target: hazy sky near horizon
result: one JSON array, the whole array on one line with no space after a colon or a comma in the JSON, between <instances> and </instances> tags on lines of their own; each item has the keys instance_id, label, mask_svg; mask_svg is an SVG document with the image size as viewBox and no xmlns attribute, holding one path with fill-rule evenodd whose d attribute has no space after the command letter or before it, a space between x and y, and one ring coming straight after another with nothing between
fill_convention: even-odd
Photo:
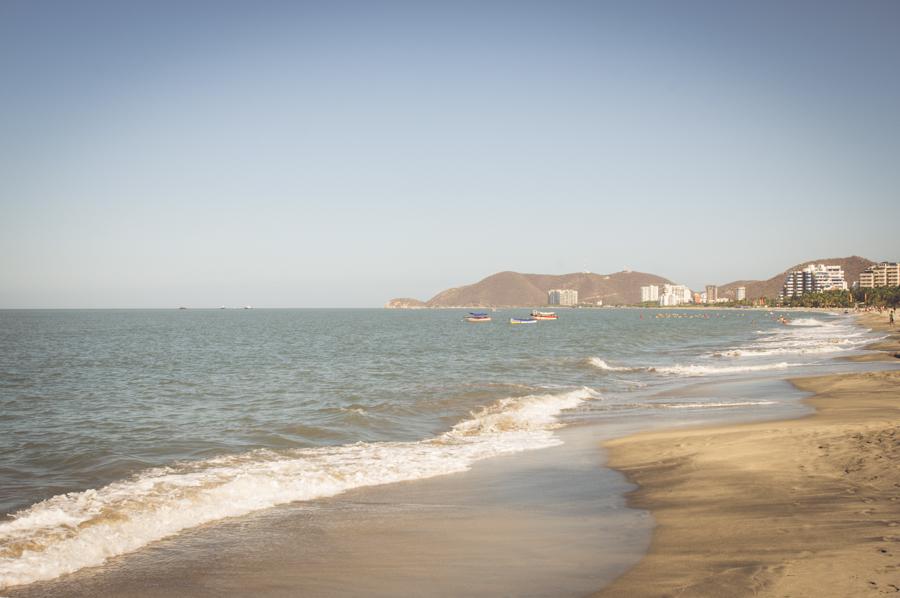
<instances>
[{"instance_id":1,"label":"hazy sky near horizon","mask_svg":"<svg viewBox=\"0 0 900 598\"><path fill-rule=\"evenodd\" d=\"M658 274L694 287L742 278L765 278L801 260L857 254L874 259L900 260L900 2L326 2L58 2L6 0L0 11L0 307L378 306L395 296L422 298L502 270L555 273L589 270L605 274L627 268Z\"/></svg>"}]
</instances>

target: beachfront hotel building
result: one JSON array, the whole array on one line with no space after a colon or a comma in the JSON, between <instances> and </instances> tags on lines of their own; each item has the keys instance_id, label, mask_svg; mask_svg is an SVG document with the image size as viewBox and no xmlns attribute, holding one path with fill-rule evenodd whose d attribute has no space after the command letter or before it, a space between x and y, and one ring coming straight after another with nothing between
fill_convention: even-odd
<instances>
[{"instance_id":1,"label":"beachfront hotel building","mask_svg":"<svg viewBox=\"0 0 900 598\"><path fill-rule=\"evenodd\" d=\"M788 298L799 297L806 293L811 293L815 291L815 280L811 271L805 269L788 272L784 282L781 297Z\"/></svg>"},{"instance_id":2,"label":"beachfront hotel building","mask_svg":"<svg viewBox=\"0 0 900 598\"><path fill-rule=\"evenodd\" d=\"M804 294L835 290L848 290L843 269L838 265L811 264L802 269L789 272L786 276L781 294L782 298L789 298L798 297Z\"/></svg>"},{"instance_id":3,"label":"beachfront hotel building","mask_svg":"<svg viewBox=\"0 0 900 598\"><path fill-rule=\"evenodd\" d=\"M746 287L741 286L743 287L737 287L735 293L736 301L742 301L746 299Z\"/></svg>"},{"instance_id":4,"label":"beachfront hotel building","mask_svg":"<svg viewBox=\"0 0 900 598\"><path fill-rule=\"evenodd\" d=\"M578 291L573 289L551 289L548 293L548 305L571 306L576 306L578 303Z\"/></svg>"},{"instance_id":5,"label":"beachfront hotel building","mask_svg":"<svg viewBox=\"0 0 900 598\"><path fill-rule=\"evenodd\" d=\"M816 285L818 290L847 290L848 286L846 282L843 269L838 265L820 265L815 266Z\"/></svg>"},{"instance_id":6,"label":"beachfront hotel building","mask_svg":"<svg viewBox=\"0 0 900 598\"><path fill-rule=\"evenodd\" d=\"M706 285L706 303L716 303L718 299L717 291L717 287L714 285Z\"/></svg>"},{"instance_id":7,"label":"beachfront hotel building","mask_svg":"<svg viewBox=\"0 0 900 598\"><path fill-rule=\"evenodd\" d=\"M660 306L674 306L691 303L692 299L692 293L690 289L683 285L676 285L664 284L658 300Z\"/></svg>"},{"instance_id":8,"label":"beachfront hotel building","mask_svg":"<svg viewBox=\"0 0 900 598\"><path fill-rule=\"evenodd\" d=\"M650 285L646 286L641 286L641 302L657 302L659 298L659 285Z\"/></svg>"},{"instance_id":9,"label":"beachfront hotel building","mask_svg":"<svg viewBox=\"0 0 900 598\"><path fill-rule=\"evenodd\" d=\"M882 262L868 268L860 274L859 288L872 288L886 286L900 286L900 263Z\"/></svg>"}]
</instances>

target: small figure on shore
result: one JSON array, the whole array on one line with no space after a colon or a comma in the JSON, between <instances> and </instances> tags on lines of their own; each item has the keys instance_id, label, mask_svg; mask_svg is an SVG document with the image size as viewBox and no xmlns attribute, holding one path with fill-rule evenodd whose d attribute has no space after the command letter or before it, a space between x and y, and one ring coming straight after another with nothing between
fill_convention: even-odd
<instances>
[{"instance_id":1,"label":"small figure on shore","mask_svg":"<svg viewBox=\"0 0 900 598\"><path fill-rule=\"evenodd\" d=\"M892 308L889 313L889 324L892 328L894 325L894 308Z\"/></svg>"}]
</instances>

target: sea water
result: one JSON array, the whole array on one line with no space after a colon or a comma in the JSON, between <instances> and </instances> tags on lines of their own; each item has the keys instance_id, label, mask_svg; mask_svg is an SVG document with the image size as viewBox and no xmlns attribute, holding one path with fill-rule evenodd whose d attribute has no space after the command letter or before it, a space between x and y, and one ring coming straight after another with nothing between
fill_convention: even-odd
<instances>
[{"instance_id":1,"label":"sea water","mask_svg":"<svg viewBox=\"0 0 900 598\"><path fill-rule=\"evenodd\" d=\"M173 541L206 524L224 528L236 518L259 517L278 505L302 505L360 489L446 477L457 488L498 458L544 450L550 460L572 459L575 453L545 451L566 443L601 463L598 441L648 426L774 417L799 413L795 393L775 392L765 384L791 376L848 369L832 358L852 354L877 337L843 314L720 310L581 309L560 311L560 319L529 326L509 326L508 317L526 314L523 310L499 310L489 323L465 323L463 310L255 310L0 311L0 515L0 589L18 587L108 563L111 558L140 551L162 539ZM550 479L560 462L526 478L535 486ZM570 501L537 491L548 503Z\"/></svg>"}]
</instances>

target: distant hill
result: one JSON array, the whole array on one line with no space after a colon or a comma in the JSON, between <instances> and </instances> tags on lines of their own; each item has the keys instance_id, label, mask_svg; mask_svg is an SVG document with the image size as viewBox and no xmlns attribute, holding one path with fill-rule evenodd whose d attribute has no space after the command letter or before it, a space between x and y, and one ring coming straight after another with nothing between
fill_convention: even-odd
<instances>
[{"instance_id":1,"label":"distant hill","mask_svg":"<svg viewBox=\"0 0 900 598\"><path fill-rule=\"evenodd\" d=\"M425 303L417 299L411 298L396 298L387 302L384 307L390 309L411 309L424 308L426 307Z\"/></svg>"},{"instance_id":2,"label":"distant hill","mask_svg":"<svg viewBox=\"0 0 900 598\"><path fill-rule=\"evenodd\" d=\"M561 275L528 274L507 271L494 274L474 284L448 289L439 293L423 304L427 307L530 307L546 305L548 300L548 291L557 288L578 290L580 303L595 303L601 301L606 305L616 305L636 303L640 301L640 287L644 285L670 283L667 279L651 274L626 271L605 275L590 273L577 273ZM388 302L388 307L407 307L402 303L416 300L395 299Z\"/></svg>"},{"instance_id":3,"label":"distant hill","mask_svg":"<svg viewBox=\"0 0 900 598\"><path fill-rule=\"evenodd\" d=\"M848 287L859 280L860 273L875 262L859 256L853 256L842 258L825 258L807 261L789 268L767 280L738 280L718 287L718 296L731 298L735 297L735 288L742 286L746 287L746 295L748 299L762 297L776 298L781 291L786 274L790 271L802 268L811 264L820 264L839 265L843 268Z\"/></svg>"}]
</instances>

